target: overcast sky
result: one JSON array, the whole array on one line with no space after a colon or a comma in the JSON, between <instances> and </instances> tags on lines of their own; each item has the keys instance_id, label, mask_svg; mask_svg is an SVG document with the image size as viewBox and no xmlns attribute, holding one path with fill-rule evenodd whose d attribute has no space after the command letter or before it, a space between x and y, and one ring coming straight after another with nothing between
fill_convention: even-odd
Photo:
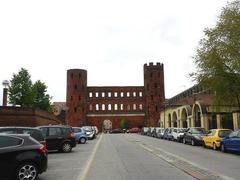
<instances>
[{"instance_id":1,"label":"overcast sky","mask_svg":"<svg viewBox=\"0 0 240 180\"><path fill-rule=\"evenodd\" d=\"M63 0L19 1L6 0L0 2L0 81L11 79L13 74L18 72L21 67L26 68L31 75L33 81L40 80L48 85L48 93L53 97L51 101L66 101L66 69L75 68L86 69L88 73L88 86L143 86L143 64L151 62L160 62L164 64L165 78L165 96L169 98L194 85L188 74L194 71L193 56L200 40L203 36L203 29L214 26L222 9L226 4L227 0L104 0ZM2 102L2 89L0 95L0 102Z\"/></svg>"}]
</instances>

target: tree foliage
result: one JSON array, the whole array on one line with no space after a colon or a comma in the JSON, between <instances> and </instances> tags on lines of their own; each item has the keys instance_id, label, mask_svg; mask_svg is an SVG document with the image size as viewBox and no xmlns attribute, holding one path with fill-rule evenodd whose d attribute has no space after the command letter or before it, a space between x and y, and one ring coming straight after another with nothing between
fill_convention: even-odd
<instances>
[{"instance_id":1,"label":"tree foliage","mask_svg":"<svg viewBox=\"0 0 240 180\"><path fill-rule=\"evenodd\" d=\"M30 107L39 108L39 109L51 111L51 107L50 102L51 98L47 93L46 95L47 90L47 86L39 80L32 84L31 77L29 73L26 69L22 68L21 69L17 74L13 74L13 76L11 80L10 79L9 96L9 100L11 104L15 105L19 105L22 107Z\"/></svg>"},{"instance_id":2,"label":"tree foliage","mask_svg":"<svg viewBox=\"0 0 240 180\"><path fill-rule=\"evenodd\" d=\"M123 129L127 129L128 127L128 121L126 119L122 119L120 122L120 128Z\"/></svg>"},{"instance_id":3,"label":"tree foliage","mask_svg":"<svg viewBox=\"0 0 240 180\"><path fill-rule=\"evenodd\" d=\"M200 41L196 54L194 58L197 69L196 73L191 74L197 82L207 88L211 89L215 94L215 102L219 104L238 105L240 108L240 1L236 0L234 2L228 3L226 7L222 9L222 11L220 15L217 23L215 27L211 28L205 29L204 34L205 34L204 38Z\"/></svg>"},{"instance_id":4,"label":"tree foliage","mask_svg":"<svg viewBox=\"0 0 240 180\"><path fill-rule=\"evenodd\" d=\"M43 109L41 110L46 110L50 111L51 110L50 101L51 98L50 98L49 94L46 94L47 90L47 86L39 80L37 81L33 84L32 90L33 92L34 97L33 95L33 107Z\"/></svg>"},{"instance_id":5,"label":"tree foliage","mask_svg":"<svg viewBox=\"0 0 240 180\"><path fill-rule=\"evenodd\" d=\"M22 68L21 69L18 73L19 74L13 74L13 78L10 80L9 95L9 100L11 104L15 105L19 105L22 107L28 107L32 105L33 101L32 84L31 77L27 70Z\"/></svg>"}]
</instances>

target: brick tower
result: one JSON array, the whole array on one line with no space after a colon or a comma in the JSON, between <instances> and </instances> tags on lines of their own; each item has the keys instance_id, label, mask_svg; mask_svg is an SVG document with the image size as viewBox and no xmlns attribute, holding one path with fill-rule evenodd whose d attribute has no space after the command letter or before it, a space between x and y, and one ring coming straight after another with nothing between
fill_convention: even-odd
<instances>
[{"instance_id":1,"label":"brick tower","mask_svg":"<svg viewBox=\"0 0 240 180\"><path fill-rule=\"evenodd\" d=\"M69 112L66 119L67 123L68 124L72 126L81 126L86 124L87 103L87 72L86 70L78 69L71 69L67 71L67 97L66 102L68 109L69 107Z\"/></svg>"},{"instance_id":2,"label":"brick tower","mask_svg":"<svg viewBox=\"0 0 240 180\"><path fill-rule=\"evenodd\" d=\"M144 64L144 81L145 101L146 112L145 117L145 125L154 127L158 125L158 123L160 116L160 112L163 107L163 103L165 99L164 82L164 68L163 64L159 63L158 62L155 66L152 62L148 64L150 65Z\"/></svg>"}]
</instances>

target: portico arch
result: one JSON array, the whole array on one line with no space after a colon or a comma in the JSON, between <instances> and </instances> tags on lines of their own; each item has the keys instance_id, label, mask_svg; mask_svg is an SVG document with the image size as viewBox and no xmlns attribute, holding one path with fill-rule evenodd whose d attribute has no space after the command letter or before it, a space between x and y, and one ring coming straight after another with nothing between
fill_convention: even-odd
<instances>
[{"instance_id":1,"label":"portico arch","mask_svg":"<svg viewBox=\"0 0 240 180\"><path fill-rule=\"evenodd\" d=\"M174 111L172 116L173 122L172 126L175 127L177 127L177 113Z\"/></svg>"},{"instance_id":2,"label":"portico arch","mask_svg":"<svg viewBox=\"0 0 240 180\"><path fill-rule=\"evenodd\" d=\"M172 122L171 119L171 114L168 114L168 127L171 127Z\"/></svg>"},{"instance_id":3,"label":"portico arch","mask_svg":"<svg viewBox=\"0 0 240 180\"><path fill-rule=\"evenodd\" d=\"M193 106L192 112L193 118L193 126L198 127L203 127L202 120L201 120L203 117L203 110L201 104L198 102L196 102Z\"/></svg>"},{"instance_id":4,"label":"portico arch","mask_svg":"<svg viewBox=\"0 0 240 180\"><path fill-rule=\"evenodd\" d=\"M112 124L111 120L104 120L103 123L103 128L102 126L103 132L108 132L112 130Z\"/></svg>"},{"instance_id":5,"label":"portico arch","mask_svg":"<svg viewBox=\"0 0 240 180\"><path fill-rule=\"evenodd\" d=\"M181 128L187 128L187 115L188 117L187 112L186 108L183 108L181 114Z\"/></svg>"}]
</instances>

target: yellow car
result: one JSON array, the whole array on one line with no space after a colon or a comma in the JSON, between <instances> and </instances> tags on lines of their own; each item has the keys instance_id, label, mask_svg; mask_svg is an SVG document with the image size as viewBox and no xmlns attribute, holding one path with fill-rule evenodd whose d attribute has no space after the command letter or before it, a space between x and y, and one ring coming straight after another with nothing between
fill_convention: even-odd
<instances>
[{"instance_id":1,"label":"yellow car","mask_svg":"<svg viewBox=\"0 0 240 180\"><path fill-rule=\"evenodd\" d=\"M218 150L216 149L220 148L220 143L221 139L229 135L229 134L233 131L229 129L211 129L207 135L203 136L203 143L204 147L210 147L214 149L214 150Z\"/></svg>"}]
</instances>

